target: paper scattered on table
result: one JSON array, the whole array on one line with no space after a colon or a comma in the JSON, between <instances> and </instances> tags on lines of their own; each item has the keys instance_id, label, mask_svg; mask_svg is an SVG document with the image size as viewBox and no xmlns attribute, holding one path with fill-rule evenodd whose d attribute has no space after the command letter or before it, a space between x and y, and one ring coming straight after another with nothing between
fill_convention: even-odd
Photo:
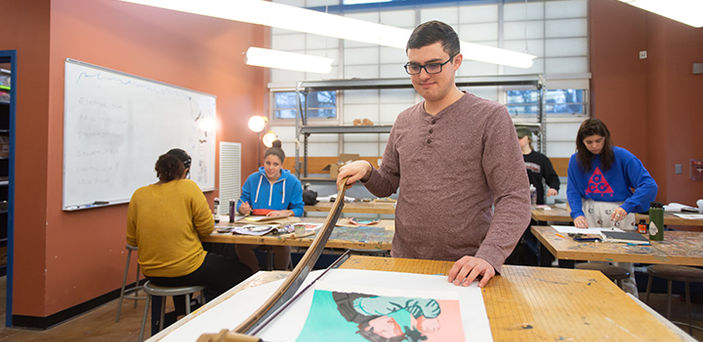
<instances>
[{"instance_id":1,"label":"paper scattered on table","mask_svg":"<svg viewBox=\"0 0 703 342\"><path fill-rule=\"evenodd\" d=\"M319 223L302 222L300 223L296 223L292 225L295 229L295 227L300 227L302 226L305 230L305 232L315 232L319 230L323 224Z\"/></svg>"},{"instance_id":2,"label":"paper scattered on table","mask_svg":"<svg viewBox=\"0 0 703 342\"><path fill-rule=\"evenodd\" d=\"M678 213L674 213L672 214L676 216L685 219L697 220L698 219L703 219L703 214L692 214Z\"/></svg>"},{"instance_id":3,"label":"paper scattered on table","mask_svg":"<svg viewBox=\"0 0 703 342\"><path fill-rule=\"evenodd\" d=\"M243 219L243 221L248 222L264 222L278 220L292 215L288 214L287 215L275 216L248 216Z\"/></svg>"},{"instance_id":4,"label":"paper scattered on table","mask_svg":"<svg viewBox=\"0 0 703 342\"><path fill-rule=\"evenodd\" d=\"M573 226L553 225L550 227L554 228L558 232L562 234L567 234L571 233L580 234L596 234L600 235L601 231L607 231L624 232L621 229L613 227L605 228L607 227L600 227L578 228Z\"/></svg>"},{"instance_id":5,"label":"paper scattered on table","mask_svg":"<svg viewBox=\"0 0 703 342\"><path fill-rule=\"evenodd\" d=\"M664 210L668 212L686 212L699 213L699 209L695 207L689 206L682 204L673 202L666 205L664 205Z\"/></svg>"},{"instance_id":6,"label":"paper scattered on table","mask_svg":"<svg viewBox=\"0 0 703 342\"><path fill-rule=\"evenodd\" d=\"M244 235L250 235L259 236L264 235L270 232L279 227L279 225L247 225L234 227L231 232Z\"/></svg>"},{"instance_id":7,"label":"paper scattered on table","mask_svg":"<svg viewBox=\"0 0 703 342\"><path fill-rule=\"evenodd\" d=\"M380 221L379 219L373 220L369 220L357 219L352 217L350 218L340 218L337 223L336 225L339 226L357 227L364 226L373 226L377 225Z\"/></svg>"}]
</instances>

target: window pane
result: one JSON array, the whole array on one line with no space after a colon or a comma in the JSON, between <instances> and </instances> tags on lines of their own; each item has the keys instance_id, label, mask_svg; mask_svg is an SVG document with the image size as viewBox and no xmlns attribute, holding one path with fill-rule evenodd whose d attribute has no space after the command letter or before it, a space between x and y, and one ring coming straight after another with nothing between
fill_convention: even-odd
<instances>
[{"instance_id":1,"label":"window pane","mask_svg":"<svg viewBox=\"0 0 703 342\"><path fill-rule=\"evenodd\" d=\"M297 104L296 103L295 92L280 92L278 93L274 93L275 108L295 108Z\"/></svg>"},{"instance_id":2,"label":"window pane","mask_svg":"<svg viewBox=\"0 0 703 342\"><path fill-rule=\"evenodd\" d=\"M552 89L544 91L544 114L585 114L585 106L583 101L584 93L584 89ZM506 90L507 100L506 105L510 114L513 115L536 114L538 111L538 106L539 94L538 90Z\"/></svg>"},{"instance_id":3,"label":"window pane","mask_svg":"<svg viewBox=\"0 0 703 342\"><path fill-rule=\"evenodd\" d=\"M336 109L334 108L318 109L310 109L309 107L308 112L308 118L319 118L332 119L336 117Z\"/></svg>"},{"instance_id":4,"label":"window pane","mask_svg":"<svg viewBox=\"0 0 703 342\"><path fill-rule=\"evenodd\" d=\"M336 91L319 91L307 94L307 98L302 94L300 94L301 105L305 106L306 99L308 103L307 112L308 118L336 118ZM294 119L297 114L296 92L274 92L274 98L273 119Z\"/></svg>"},{"instance_id":5,"label":"window pane","mask_svg":"<svg viewBox=\"0 0 703 342\"><path fill-rule=\"evenodd\" d=\"M283 109L281 110L274 110L274 118L277 119L295 119L297 111L293 109Z\"/></svg>"},{"instance_id":6,"label":"window pane","mask_svg":"<svg viewBox=\"0 0 703 342\"><path fill-rule=\"evenodd\" d=\"M336 91L320 91L318 92L311 92L308 96L308 107L311 108L332 107L336 107Z\"/></svg>"}]
</instances>

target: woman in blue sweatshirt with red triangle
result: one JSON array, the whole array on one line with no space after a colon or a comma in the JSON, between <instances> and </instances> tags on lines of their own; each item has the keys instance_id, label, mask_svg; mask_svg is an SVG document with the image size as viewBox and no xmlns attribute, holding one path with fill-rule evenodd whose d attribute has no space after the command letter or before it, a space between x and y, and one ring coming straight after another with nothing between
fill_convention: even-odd
<instances>
[{"instance_id":1,"label":"woman in blue sweatshirt with red triangle","mask_svg":"<svg viewBox=\"0 0 703 342\"><path fill-rule=\"evenodd\" d=\"M568 169L567 196L575 226L580 228L595 227L616 227L628 231L636 230L635 213L647 211L651 202L655 200L657 193L657 184L638 158L626 149L612 145L610 133L605 124L597 119L588 119L582 123L578 131L576 140L577 152L571 156ZM621 284L624 290L636 295L637 291L631 263L619 263L624 267L629 268L631 273L631 284L627 279Z\"/></svg>"},{"instance_id":2,"label":"woman in blue sweatshirt with red triangle","mask_svg":"<svg viewBox=\"0 0 703 342\"><path fill-rule=\"evenodd\" d=\"M240 198L237 202L237 211L245 216L250 214L272 216L302 216L304 205L302 197L302 186L299 180L287 170L282 168L285 158L285 154L281 147L281 142L277 139L264 154L264 166L260 167L258 171L250 175L243 186ZM254 250L258 245L236 245L236 251L240 261L248 266L255 272L259 270L259 265ZM290 261L290 246L274 246L273 251L275 268L284 270L288 268Z\"/></svg>"}]
</instances>

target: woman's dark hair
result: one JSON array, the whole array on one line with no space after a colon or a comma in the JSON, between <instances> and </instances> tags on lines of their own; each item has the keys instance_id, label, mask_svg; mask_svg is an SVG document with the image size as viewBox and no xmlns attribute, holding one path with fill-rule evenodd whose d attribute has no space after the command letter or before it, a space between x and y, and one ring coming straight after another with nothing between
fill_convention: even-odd
<instances>
[{"instance_id":1,"label":"woman's dark hair","mask_svg":"<svg viewBox=\"0 0 703 342\"><path fill-rule=\"evenodd\" d=\"M424 23L416 27L413 31L406 45L406 53L408 49L418 49L435 43L440 41L444 51L451 57L455 56L460 53L460 41L457 34L451 26L439 21L433 20Z\"/></svg>"},{"instance_id":2,"label":"woman's dark hair","mask_svg":"<svg viewBox=\"0 0 703 342\"><path fill-rule=\"evenodd\" d=\"M590 136L597 135L604 137L604 143L603 148L600 154L600 159L603 171L607 171L611 167L614 162L614 153L613 151L610 133L606 125L600 119L586 119L580 126L576 137L577 155L577 160L584 171L590 171L592 168L592 162L594 155L588 150L583 141L586 138Z\"/></svg>"},{"instance_id":3,"label":"woman's dark hair","mask_svg":"<svg viewBox=\"0 0 703 342\"><path fill-rule=\"evenodd\" d=\"M155 165L155 170L160 181L165 183L180 178L184 171L185 170L190 168L191 162L191 158L183 149L174 148L159 157Z\"/></svg>"},{"instance_id":4,"label":"woman's dark hair","mask_svg":"<svg viewBox=\"0 0 703 342\"><path fill-rule=\"evenodd\" d=\"M281 141L280 140L276 140L272 142L272 147L266 150L264 157L265 158L270 155L274 155L278 157L280 157L279 158L282 164L283 163L285 159L285 154L281 147L282 145Z\"/></svg>"}]
</instances>

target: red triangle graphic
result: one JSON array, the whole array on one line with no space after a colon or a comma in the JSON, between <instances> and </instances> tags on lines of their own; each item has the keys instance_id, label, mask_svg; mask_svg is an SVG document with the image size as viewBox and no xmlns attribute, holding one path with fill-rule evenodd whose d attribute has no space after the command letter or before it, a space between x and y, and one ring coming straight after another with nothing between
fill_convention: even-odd
<instances>
[{"instance_id":1,"label":"red triangle graphic","mask_svg":"<svg viewBox=\"0 0 703 342\"><path fill-rule=\"evenodd\" d=\"M614 192L602 173L597 166L589 180L585 193L588 194L613 194Z\"/></svg>"}]
</instances>

